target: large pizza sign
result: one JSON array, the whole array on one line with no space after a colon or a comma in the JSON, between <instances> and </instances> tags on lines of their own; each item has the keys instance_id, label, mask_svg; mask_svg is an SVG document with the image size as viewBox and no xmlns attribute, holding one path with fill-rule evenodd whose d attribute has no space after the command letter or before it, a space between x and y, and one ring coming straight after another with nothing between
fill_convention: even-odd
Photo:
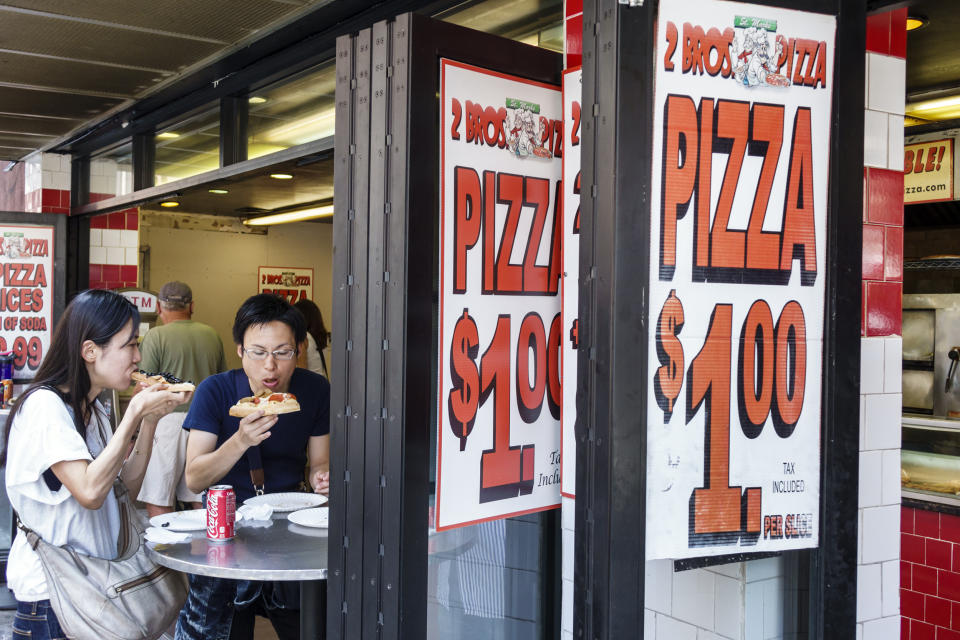
<instances>
[{"instance_id":1,"label":"large pizza sign","mask_svg":"<svg viewBox=\"0 0 960 640\"><path fill-rule=\"evenodd\" d=\"M835 17L770 7L720 1L662 0L658 23L652 187L648 387L647 557L677 558L815 547L818 543L821 400L827 202Z\"/></svg>"},{"instance_id":2,"label":"large pizza sign","mask_svg":"<svg viewBox=\"0 0 960 640\"><path fill-rule=\"evenodd\" d=\"M563 157L563 254L562 311L564 334L562 338L562 380L569 382L562 386L563 394L562 411L561 492L564 497L575 498L576 441L575 436L576 410L577 353L579 338L579 250L580 226L581 158L580 122L581 118L582 70L578 67L564 72L563 79L564 152Z\"/></svg>"},{"instance_id":3,"label":"large pizza sign","mask_svg":"<svg viewBox=\"0 0 960 640\"><path fill-rule=\"evenodd\" d=\"M313 268L259 266L258 274L258 293L270 293L284 298L293 304L303 299L313 299Z\"/></svg>"},{"instance_id":4,"label":"large pizza sign","mask_svg":"<svg viewBox=\"0 0 960 640\"><path fill-rule=\"evenodd\" d=\"M438 458L435 515L438 530L552 508L560 503L560 346L562 330L560 316L561 235L559 207L561 196L562 101L560 88L497 73L448 60L441 61L441 257L438 361Z\"/></svg>"},{"instance_id":5,"label":"large pizza sign","mask_svg":"<svg viewBox=\"0 0 960 640\"><path fill-rule=\"evenodd\" d=\"M54 257L54 227L18 225L1 225L0 230L0 352L12 352L14 356L14 380L25 381L33 378L49 346L52 328Z\"/></svg>"}]
</instances>

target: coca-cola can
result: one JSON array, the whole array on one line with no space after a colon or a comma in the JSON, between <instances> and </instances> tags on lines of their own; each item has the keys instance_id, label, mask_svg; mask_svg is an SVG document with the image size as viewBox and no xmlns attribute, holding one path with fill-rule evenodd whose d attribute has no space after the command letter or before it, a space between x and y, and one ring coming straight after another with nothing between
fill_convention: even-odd
<instances>
[{"instance_id":1,"label":"coca-cola can","mask_svg":"<svg viewBox=\"0 0 960 640\"><path fill-rule=\"evenodd\" d=\"M206 514L207 518L207 539L216 542L231 540L235 534L235 522L236 500L235 493L231 485L217 485L209 488L207 492Z\"/></svg>"}]
</instances>

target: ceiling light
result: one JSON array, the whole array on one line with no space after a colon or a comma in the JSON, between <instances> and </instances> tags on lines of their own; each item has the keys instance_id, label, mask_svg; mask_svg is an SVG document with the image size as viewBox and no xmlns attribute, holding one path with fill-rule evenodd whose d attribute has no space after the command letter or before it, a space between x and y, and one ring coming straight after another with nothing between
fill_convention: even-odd
<instances>
[{"instance_id":1,"label":"ceiling light","mask_svg":"<svg viewBox=\"0 0 960 640\"><path fill-rule=\"evenodd\" d=\"M171 131L167 131L157 134L156 138L160 140L165 140L179 138L181 134Z\"/></svg>"},{"instance_id":2,"label":"ceiling light","mask_svg":"<svg viewBox=\"0 0 960 640\"><path fill-rule=\"evenodd\" d=\"M297 211L292 211L252 218L244 219L243 224L250 226L257 226L281 224L333 216L335 207L331 204Z\"/></svg>"},{"instance_id":3,"label":"ceiling light","mask_svg":"<svg viewBox=\"0 0 960 640\"><path fill-rule=\"evenodd\" d=\"M294 175L286 173L274 173L270 174L271 178L282 180L292 179Z\"/></svg>"},{"instance_id":4,"label":"ceiling light","mask_svg":"<svg viewBox=\"0 0 960 640\"><path fill-rule=\"evenodd\" d=\"M267 99L263 97L259 96L251 96L248 101L251 104L261 104L267 102Z\"/></svg>"},{"instance_id":5,"label":"ceiling light","mask_svg":"<svg viewBox=\"0 0 960 640\"><path fill-rule=\"evenodd\" d=\"M929 22L927 18L922 16L908 16L906 19L906 29L908 32L920 29L926 26Z\"/></svg>"},{"instance_id":6,"label":"ceiling light","mask_svg":"<svg viewBox=\"0 0 960 640\"><path fill-rule=\"evenodd\" d=\"M212 194L222 195L224 194L228 194L229 192L228 190L224 189L209 189L208 192Z\"/></svg>"},{"instance_id":7,"label":"ceiling light","mask_svg":"<svg viewBox=\"0 0 960 640\"><path fill-rule=\"evenodd\" d=\"M168 208L172 208L177 207L181 204L175 200L166 200L159 203L161 207Z\"/></svg>"}]
</instances>

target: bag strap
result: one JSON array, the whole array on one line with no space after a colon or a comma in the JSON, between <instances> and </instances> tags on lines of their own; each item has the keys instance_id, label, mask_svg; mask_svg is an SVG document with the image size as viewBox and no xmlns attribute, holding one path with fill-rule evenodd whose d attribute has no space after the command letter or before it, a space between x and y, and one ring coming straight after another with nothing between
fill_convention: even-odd
<instances>
[{"instance_id":1,"label":"bag strap","mask_svg":"<svg viewBox=\"0 0 960 640\"><path fill-rule=\"evenodd\" d=\"M263 495L265 490L265 475L263 467L262 458L259 445L255 445L247 449L246 455L249 467L250 478L256 495Z\"/></svg>"}]
</instances>

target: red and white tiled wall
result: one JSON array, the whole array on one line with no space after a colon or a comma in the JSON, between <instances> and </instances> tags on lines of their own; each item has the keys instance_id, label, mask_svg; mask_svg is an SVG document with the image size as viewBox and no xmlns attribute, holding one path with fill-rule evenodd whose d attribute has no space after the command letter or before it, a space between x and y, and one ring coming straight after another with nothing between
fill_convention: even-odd
<instances>
[{"instance_id":1,"label":"red and white tiled wall","mask_svg":"<svg viewBox=\"0 0 960 640\"><path fill-rule=\"evenodd\" d=\"M139 212L137 208L95 216L90 219L90 253L89 284L90 288L116 289L126 287L136 287L138 283L139 233Z\"/></svg>"},{"instance_id":2,"label":"red and white tiled wall","mask_svg":"<svg viewBox=\"0 0 960 640\"><path fill-rule=\"evenodd\" d=\"M900 626L900 515L901 381L902 359L901 320L903 268L903 119L905 90L906 8L868 16L866 64L864 148L864 194L862 260L859 499L858 530L857 638L885 640L911 637L909 625Z\"/></svg>"}]
</instances>

